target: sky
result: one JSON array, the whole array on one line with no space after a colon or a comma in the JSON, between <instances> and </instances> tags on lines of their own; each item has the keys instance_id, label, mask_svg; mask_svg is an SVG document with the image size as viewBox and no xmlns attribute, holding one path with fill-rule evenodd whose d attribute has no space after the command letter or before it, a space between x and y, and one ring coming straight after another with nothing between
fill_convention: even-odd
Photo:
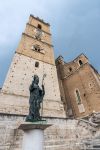
<instances>
[{"instance_id":1,"label":"sky","mask_svg":"<svg viewBox=\"0 0 100 150\"><path fill-rule=\"evenodd\" d=\"M8 70L16 49L20 40L22 32L24 32L25 26L28 21L30 14L37 16L42 19L46 22L49 22L51 26L52 40L54 47L55 58L56 58L60 55L62 55L63 56L65 61L67 62L71 61L76 57L82 53L83 53L88 57L91 64L100 72L100 17L100 0L1 0L0 3L0 87L2 87L4 81Z\"/></svg>"}]
</instances>

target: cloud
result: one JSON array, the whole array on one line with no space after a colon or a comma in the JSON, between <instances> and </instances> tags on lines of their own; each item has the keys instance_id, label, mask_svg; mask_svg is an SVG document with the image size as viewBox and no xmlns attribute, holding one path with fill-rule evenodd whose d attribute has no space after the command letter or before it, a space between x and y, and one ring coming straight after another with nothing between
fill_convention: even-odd
<instances>
[{"instance_id":1,"label":"cloud","mask_svg":"<svg viewBox=\"0 0 100 150\"><path fill-rule=\"evenodd\" d=\"M95 67L100 71L100 60L99 62L100 50L99 52L100 46L99 42L100 36L100 29L99 31L100 23L100 0L20 0L13 0L7 1L9 0L3 0L0 4L0 59L0 69L3 63L6 66L2 67L2 72L0 75L0 80L3 84L4 77L6 74L8 66L10 65L11 59L17 46L19 41L20 41L21 35L25 28L25 24L28 22L28 18L30 14L32 14L36 16L38 16L51 24L51 29L53 37L53 42L55 50L55 57L56 57L60 54L62 54L67 62L73 59L82 52L83 52L88 56Z\"/></svg>"}]
</instances>

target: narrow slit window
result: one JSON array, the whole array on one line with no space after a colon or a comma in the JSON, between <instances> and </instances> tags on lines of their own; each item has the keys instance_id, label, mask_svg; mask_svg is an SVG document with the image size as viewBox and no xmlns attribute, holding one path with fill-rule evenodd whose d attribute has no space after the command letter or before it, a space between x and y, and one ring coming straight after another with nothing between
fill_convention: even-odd
<instances>
[{"instance_id":1,"label":"narrow slit window","mask_svg":"<svg viewBox=\"0 0 100 150\"><path fill-rule=\"evenodd\" d=\"M42 27L39 23L37 27L37 28L41 30L42 28Z\"/></svg>"},{"instance_id":2,"label":"narrow slit window","mask_svg":"<svg viewBox=\"0 0 100 150\"><path fill-rule=\"evenodd\" d=\"M72 72L72 68L70 66L69 71Z\"/></svg>"},{"instance_id":3,"label":"narrow slit window","mask_svg":"<svg viewBox=\"0 0 100 150\"><path fill-rule=\"evenodd\" d=\"M39 68L37 67L39 67L39 62L35 62L35 67Z\"/></svg>"},{"instance_id":4,"label":"narrow slit window","mask_svg":"<svg viewBox=\"0 0 100 150\"><path fill-rule=\"evenodd\" d=\"M77 90L75 91L76 99L78 105L81 104L81 99L79 90Z\"/></svg>"}]
</instances>

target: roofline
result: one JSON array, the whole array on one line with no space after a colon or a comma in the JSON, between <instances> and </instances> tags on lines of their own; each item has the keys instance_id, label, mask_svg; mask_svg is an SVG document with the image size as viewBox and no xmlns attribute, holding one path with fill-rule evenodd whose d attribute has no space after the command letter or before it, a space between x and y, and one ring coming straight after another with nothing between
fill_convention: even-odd
<instances>
[{"instance_id":1,"label":"roofline","mask_svg":"<svg viewBox=\"0 0 100 150\"><path fill-rule=\"evenodd\" d=\"M43 21L45 20L38 18L40 17L35 17L34 15L30 14L30 18L31 17L39 21L48 26L50 26L50 24L45 22Z\"/></svg>"},{"instance_id":2,"label":"roofline","mask_svg":"<svg viewBox=\"0 0 100 150\"><path fill-rule=\"evenodd\" d=\"M85 59L88 59L86 55L83 53L81 53L81 54L76 57L76 58L71 61L67 62L64 61L65 64L68 64L73 62L77 59L82 55L83 55L87 58ZM59 57L63 57L62 58L64 57L61 55L60 55L54 60L58 60Z\"/></svg>"},{"instance_id":3,"label":"roofline","mask_svg":"<svg viewBox=\"0 0 100 150\"><path fill-rule=\"evenodd\" d=\"M99 75L99 73L97 69L91 64L90 65L91 67L94 71L96 73Z\"/></svg>"},{"instance_id":4,"label":"roofline","mask_svg":"<svg viewBox=\"0 0 100 150\"><path fill-rule=\"evenodd\" d=\"M73 61L75 60L82 55L84 55L86 58L87 59L89 58L83 53L82 53L76 57Z\"/></svg>"},{"instance_id":5,"label":"roofline","mask_svg":"<svg viewBox=\"0 0 100 150\"><path fill-rule=\"evenodd\" d=\"M64 56L60 55L54 60L57 61L60 57L64 58L62 57Z\"/></svg>"},{"instance_id":6,"label":"roofline","mask_svg":"<svg viewBox=\"0 0 100 150\"><path fill-rule=\"evenodd\" d=\"M84 55L86 59L88 59L86 55L83 53L81 53L81 54L76 57L76 58L71 61L66 63L65 61L66 64L71 63L72 63L76 60L81 56Z\"/></svg>"}]
</instances>

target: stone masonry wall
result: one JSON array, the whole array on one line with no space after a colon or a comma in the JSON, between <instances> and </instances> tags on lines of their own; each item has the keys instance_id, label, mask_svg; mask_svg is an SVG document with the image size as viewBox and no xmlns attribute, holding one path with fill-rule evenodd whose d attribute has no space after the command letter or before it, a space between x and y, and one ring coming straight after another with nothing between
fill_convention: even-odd
<instances>
[{"instance_id":1,"label":"stone masonry wall","mask_svg":"<svg viewBox=\"0 0 100 150\"><path fill-rule=\"evenodd\" d=\"M6 79L1 92L0 97L0 112L14 114L24 114L24 115L28 113L29 101L29 87L33 79L32 79L35 73L36 74L39 76L40 82L39 84L41 88L43 75L44 74L46 73L46 77L44 80L45 90L45 94L43 104L43 114L41 115L48 116L62 117L66 118L65 113L63 108L63 104L61 103L57 75L56 71L56 67L53 65L47 64L42 62L28 57L23 55L20 55L16 53L14 57L13 61L10 68ZM35 67L35 62L39 61L39 67Z\"/></svg>"},{"instance_id":2,"label":"stone masonry wall","mask_svg":"<svg viewBox=\"0 0 100 150\"><path fill-rule=\"evenodd\" d=\"M26 27L25 33L31 36L32 37L34 37L35 33L36 33L37 27L34 26L28 23ZM51 43L51 38L50 33L46 33L46 32L42 30L43 33L42 34L41 41L44 42L46 41L46 43L51 44L52 42ZM37 24L38 26L38 23Z\"/></svg>"},{"instance_id":3,"label":"stone masonry wall","mask_svg":"<svg viewBox=\"0 0 100 150\"><path fill-rule=\"evenodd\" d=\"M73 111L74 117L78 118L87 116L93 112L93 111L98 112L100 111L100 82L96 73L95 69L92 68L88 61L88 60L85 55L82 54L79 56L71 62L69 63L65 63L62 59L63 63L59 63L60 56L57 60L57 71L61 76L58 75L59 79L60 90L62 97L65 97L67 106L66 106L70 111L70 107ZM76 90L78 90L81 102L78 105L78 96L76 96ZM63 90L64 88L64 93L63 95ZM81 64L80 62L81 60ZM63 88L62 87L63 84Z\"/></svg>"},{"instance_id":4,"label":"stone masonry wall","mask_svg":"<svg viewBox=\"0 0 100 150\"><path fill-rule=\"evenodd\" d=\"M45 31L50 34L50 27L49 29L50 25L48 25L42 22L38 19L37 20L34 16L33 18L31 14L29 18L29 23L36 27L37 27L38 23L39 24L42 26L42 30Z\"/></svg>"},{"instance_id":5,"label":"stone masonry wall","mask_svg":"<svg viewBox=\"0 0 100 150\"><path fill-rule=\"evenodd\" d=\"M91 69L89 65L90 64L85 64L84 66L80 68L81 69L76 72L71 76L70 76L64 80L66 86L65 89L67 89L69 93L72 106L73 106L75 113L76 116L79 117L85 116L90 114L94 111L99 112L100 110L100 100L99 102L100 96L100 87L97 82L92 72L91 73ZM78 107L79 107L77 103L77 101L75 95L75 91L77 88L80 92L81 100L84 107L85 111L81 113ZM66 96L67 98L67 95Z\"/></svg>"},{"instance_id":6,"label":"stone masonry wall","mask_svg":"<svg viewBox=\"0 0 100 150\"><path fill-rule=\"evenodd\" d=\"M22 37L22 38L17 49L17 53L22 54L29 57L42 61L47 63L55 65L53 64L55 64L54 60L53 47L49 46L50 45L45 44L42 42L27 36L28 35L23 34ZM34 51L32 50L32 46L37 45L35 44L39 45L40 45L40 46L43 50L45 53L46 54L42 54L36 51Z\"/></svg>"},{"instance_id":7,"label":"stone masonry wall","mask_svg":"<svg viewBox=\"0 0 100 150\"><path fill-rule=\"evenodd\" d=\"M81 150L83 147L85 150L85 146L84 142L91 139L96 136L99 132L99 129L95 129L87 124L83 122L79 122L78 120L72 120L68 119L68 120L63 119L51 118L44 118L47 119L48 123L52 124L52 126L46 129L44 134L45 140L45 150ZM22 116L7 115L1 114L0 117L0 150L22 150L21 148L23 136L23 131L19 130L18 128L21 122L23 122L25 118L24 116L20 117ZM95 130L95 135L94 133Z\"/></svg>"}]
</instances>

